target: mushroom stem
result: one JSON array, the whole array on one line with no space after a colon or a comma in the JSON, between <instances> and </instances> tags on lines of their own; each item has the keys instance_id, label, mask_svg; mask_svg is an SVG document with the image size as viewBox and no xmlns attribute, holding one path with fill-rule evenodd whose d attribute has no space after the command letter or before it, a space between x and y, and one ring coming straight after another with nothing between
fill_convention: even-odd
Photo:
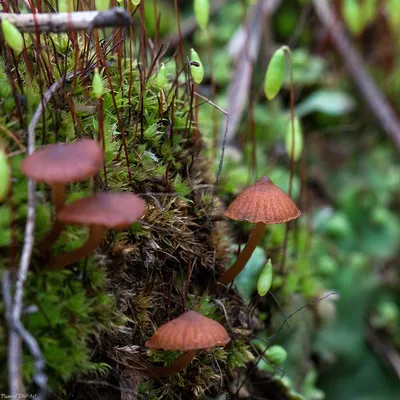
<instances>
[{"instance_id":1,"label":"mushroom stem","mask_svg":"<svg viewBox=\"0 0 400 400\"><path fill-rule=\"evenodd\" d=\"M67 265L74 263L83 258L87 256L97 248L101 244L104 239L105 233L108 230L102 226L93 226L91 230L90 234L86 242L80 247L70 252L54 257L50 260L48 265L48 269L55 270L61 269Z\"/></svg>"},{"instance_id":2,"label":"mushroom stem","mask_svg":"<svg viewBox=\"0 0 400 400\"><path fill-rule=\"evenodd\" d=\"M244 248L240 253L236 260L229 269L222 274L218 280L218 284L227 285L232 282L235 278L243 269L247 263L255 249L259 243L263 234L264 234L266 228L266 224L262 222L257 223L250 236Z\"/></svg>"},{"instance_id":3,"label":"mushroom stem","mask_svg":"<svg viewBox=\"0 0 400 400\"><path fill-rule=\"evenodd\" d=\"M65 206L66 198L66 188L65 184L58 183L54 183L51 185L52 189L52 200L55 207L56 214Z\"/></svg>"},{"instance_id":4,"label":"mushroom stem","mask_svg":"<svg viewBox=\"0 0 400 400\"><path fill-rule=\"evenodd\" d=\"M64 228L64 224L56 220L50 230L42 240L39 245L38 249L40 253L43 253L47 251L52 247L59 237Z\"/></svg>"},{"instance_id":5,"label":"mushroom stem","mask_svg":"<svg viewBox=\"0 0 400 400\"><path fill-rule=\"evenodd\" d=\"M160 378L162 377L166 377L179 372L186 368L194 358L197 352L196 350L191 350L186 352L180 357L167 366L161 367L157 367L147 363L140 363L133 360L129 360L129 364L134 367L137 372L145 376L152 378L156 377Z\"/></svg>"}]
</instances>

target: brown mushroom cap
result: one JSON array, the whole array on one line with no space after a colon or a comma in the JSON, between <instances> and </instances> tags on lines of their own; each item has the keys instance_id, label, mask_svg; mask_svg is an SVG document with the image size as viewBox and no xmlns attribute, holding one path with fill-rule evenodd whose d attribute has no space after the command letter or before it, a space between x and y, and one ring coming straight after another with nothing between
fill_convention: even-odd
<instances>
[{"instance_id":1,"label":"brown mushroom cap","mask_svg":"<svg viewBox=\"0 0 400 400\"><path fill-rule=\"evenodd\" d=\"M63 184L80 181L89 178L98 172L104 163L104 158L103 151L98 142L94 140L85 139L70 143L60 143L48 145L36 151L21 162L21 169L22 173L38 182L43 182L51 184L59 183Z\"/></svg>"},{"instance_id":2,"label":"brown mushroom cap","mask_svg":"<svg viewBox=\"0 0 400 400\"><path fill-rule=\"evenodd\" d=\"M123 229L129 226L143 216L145 211L145 203L139 196L129 193L118 193L106 192L104 193L97 193L89 197L78 200L68 205L60 211L57 218L62 224L77 224L93 226L102 226L108 228L119 229Z\"/></svg>"},{"instance_id":3,"label":"brown mushroom cap","mask_svg":"<svg viewBox=\"0 0 400 400\"><path fill-rule=\"evenodd\" d=\"M216 321L206 317L194 311L189 311L159 327L153 336L146 342L145 346L154 349L185 351L210 348L216 346L223 346L229 343L230 339L224 327Z\"/></svg>"},{"instance_id":4,"label":"brown mushroom cap","mask_svg":"<svg viewBox=\"0 0 400 400\"><path fill-rule=\"evenodd\" d=\"M291 198L287 194L274 184L269 177L263 177L254 184L247 188L237 196L225 212L225 216L234 220L245 220L254 223L261 222L267 224L277 224L284 223L299 217L301 213Z\"/></svg>"}]
</instances>

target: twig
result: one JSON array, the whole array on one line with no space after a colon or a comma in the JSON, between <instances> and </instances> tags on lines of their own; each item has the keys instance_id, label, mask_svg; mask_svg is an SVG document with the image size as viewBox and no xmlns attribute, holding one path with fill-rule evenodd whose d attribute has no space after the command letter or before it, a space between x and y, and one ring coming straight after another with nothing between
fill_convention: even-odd
<instances>
[{"instance_id":1,"label":"twig","mask_svg":"<svg viewBox=\"0 0 400 400\"><path fill-rule=\"evenodd\" d=\"M36 398L43 399L46 397L47 388L46 387L47 379L42 371L44 367L44 361L39 348L35 340L24 328L20 320L23 302L24 287L30 263L34 241L35 215L35 189L36 185L33 180L28 179L28 210L24 236L24 243L18 271L14 297L12 306L12 310L9 316L9 323L10 329L8 355L9 381L9 390L11 396L17 396L21 391L20 384L21 380L20 365L21 361L20 356L21 350L20 335L28 346L35 361L36 370L34 380L40 389ZM65 78L61 78L50 87L44 94L41 102L35 112L31 122L28 127L28 155L33 154L35 147L35 129L47 105L55 92L62 87L65 81L72 79L74 73L70 73Z\"/></svg>"},{"instance_id":2,"label":"twig","mask_svg":"<svg viewBox=\"0 0 400 400\"><path fill-rule=\"evenodd\" d=\"M117 26L129 26L133 24L133 20L129 13L124 9L120 7L116 7L105 11L89 11L66 13L48 13L26 14L16 14L0 13L0 20L5 19L11 22L22 32L33 33L38 32L42 33L49 32L67 32L73 30L89 30L100 27Z\"/></svg>"},{"instance_id":3,"label":"twig","mask_svg":"<svg viewBox=\"0 0 400 400\"><path fill-rule=\"evenodd\" d=\"M238 59L235 70L234 75L228 88L228 104L227 111L230 117L230 124L226 136L226 141L227 145L232 145L237 130L246 105L251 87L252 73L253 66L257 59L261 43L262 34L267 20L267 16L273 14L282 0L258 0L250 16L247 29L242 29L236 39L240 49L234 52ZM220 141L225 134L221 126Z\"/></svg>"},{"instance_id":4,"label":"twig","mask_svg":"<svg viewBox=\"0 0 400 400\"><path fill-rule=\"evenodd\" d=\"M367 102L370 108L382 126L386 133L393 142L398 151L400 151L400 120L385 97L376 85L365 67L364 62L359 54L352 44L343 27L331 8L329 0L313 0L315 10L318 16L329 32L333 43L343 60L355 83Z\"/></svg>"}]
</instances>

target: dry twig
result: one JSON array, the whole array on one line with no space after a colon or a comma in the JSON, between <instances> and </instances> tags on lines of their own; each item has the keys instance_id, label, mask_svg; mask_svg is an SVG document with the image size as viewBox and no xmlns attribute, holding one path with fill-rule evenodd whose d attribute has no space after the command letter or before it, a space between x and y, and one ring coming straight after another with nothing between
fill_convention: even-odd
<instances>
[{"instance_id":1,"label":"dry twig","mask_svg":"<svg viewBox=\"0 0 400 400\"><path fill-rule=\"evenodd\" d=\"M39 32L43 33L48 32L67 32L73 30L89 30L100 27L117 26L128 26L133 24L133 20L129 13L124 9L120 7L116 7L105 11L87 11L67 13L48 13L26 14L16 14L0 13L0 21L5 18L12 23L22 32L32 33Z\"/></svg>"},{"instance_id":2,"label":"dry twig","mask_svg":"<svg viewBox=\"0 0 400 400\"><path fill-rule=\"evenodd\" d=\"M313 0L315 10L318 16L329 32L333 43L341 56L346 66L358 88L385 131L394 144L398 151L400 151L400 120L385 97L376 85L365 66L365 64L360 55L352 44L343 27L331 8L329 0Z\"/></svg>"}]
</instances>

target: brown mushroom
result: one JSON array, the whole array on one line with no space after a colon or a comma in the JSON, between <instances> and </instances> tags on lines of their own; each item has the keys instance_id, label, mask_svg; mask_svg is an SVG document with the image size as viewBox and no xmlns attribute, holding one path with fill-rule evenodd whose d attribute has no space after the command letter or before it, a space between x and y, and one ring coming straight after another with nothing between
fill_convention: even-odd
<instances>
[{"instance_id":1,"label":"brown mushroom","mask_svg":"<svg viewBox=\"0 0 400 400\"><path fill-rule=\"evenodd\" d=\"M104 158L103 151L98 142L93 140L85 139L70 143L61 143L48 145L36 151L31 155L24 159L21 164L21 170L24 175L38 182L48 183L52 189L52 199L57 215L64 206L66 198L66 184L81 181L91 177L99 171L104 162ZM40 251L43 252L52 246L60 235L62 226L56 221L49 233L48 233L39 246Z\"/></svg>"},{"instance_id":2,"label":"brown mushroom","mask_svg":"<svg viewBox=\"0 0 400 400\"><path fill-rule=\"evenodd\" d=\"M218 280L219 284L226 285L233 281L238 274L242 271L260 241L263 234L268 224L281 224L297 218L302 214L290 197L273 183L269 177L263 177L238 195L225 212L225 216L234 220L247 221L257 224L251 234L247 243L232 266L226 271L221 276Z\"/></svg>"},{"instance_id":3,"label":"brown mushroom","mask_svg":"<svg viewBox=\"0 0 400 400\"><path fill-rule=\"evenodd\" d=\"M86 198L81 199L74 202L63 208L58 215L58 222L63 225L70 224L75 224L87 226L91 227L91 232L86 242L79 248L68 253L57 256L50 260L49 265L49 269L59 269L69 264L71 264L88 255L98 247L104 239L105 233L108 229L125 229L144 215L145 207L144 201L136 195L129 193L115 193L108 192L104 193L98 193Z\"/></svg>"},{"instance_id":4,"label":"brown mushroom","mask_svg":"<svg viewBox=\"0 0 400 400\"><path fill-rule=\"evenodd\" d=\"M146 347L153 349L184 351L184 354L169 365L164 367L157 367L130 360L130 365L134 367L138 372L146 376L153 377L165 377L181 371L188 366L195 356L198 349L206 349L217 346L224 346L231 340L224 327L216 321L206 317L194 311L188 311L158 328L154 335L145 343Z\"/></svg>"}]
</instances>

